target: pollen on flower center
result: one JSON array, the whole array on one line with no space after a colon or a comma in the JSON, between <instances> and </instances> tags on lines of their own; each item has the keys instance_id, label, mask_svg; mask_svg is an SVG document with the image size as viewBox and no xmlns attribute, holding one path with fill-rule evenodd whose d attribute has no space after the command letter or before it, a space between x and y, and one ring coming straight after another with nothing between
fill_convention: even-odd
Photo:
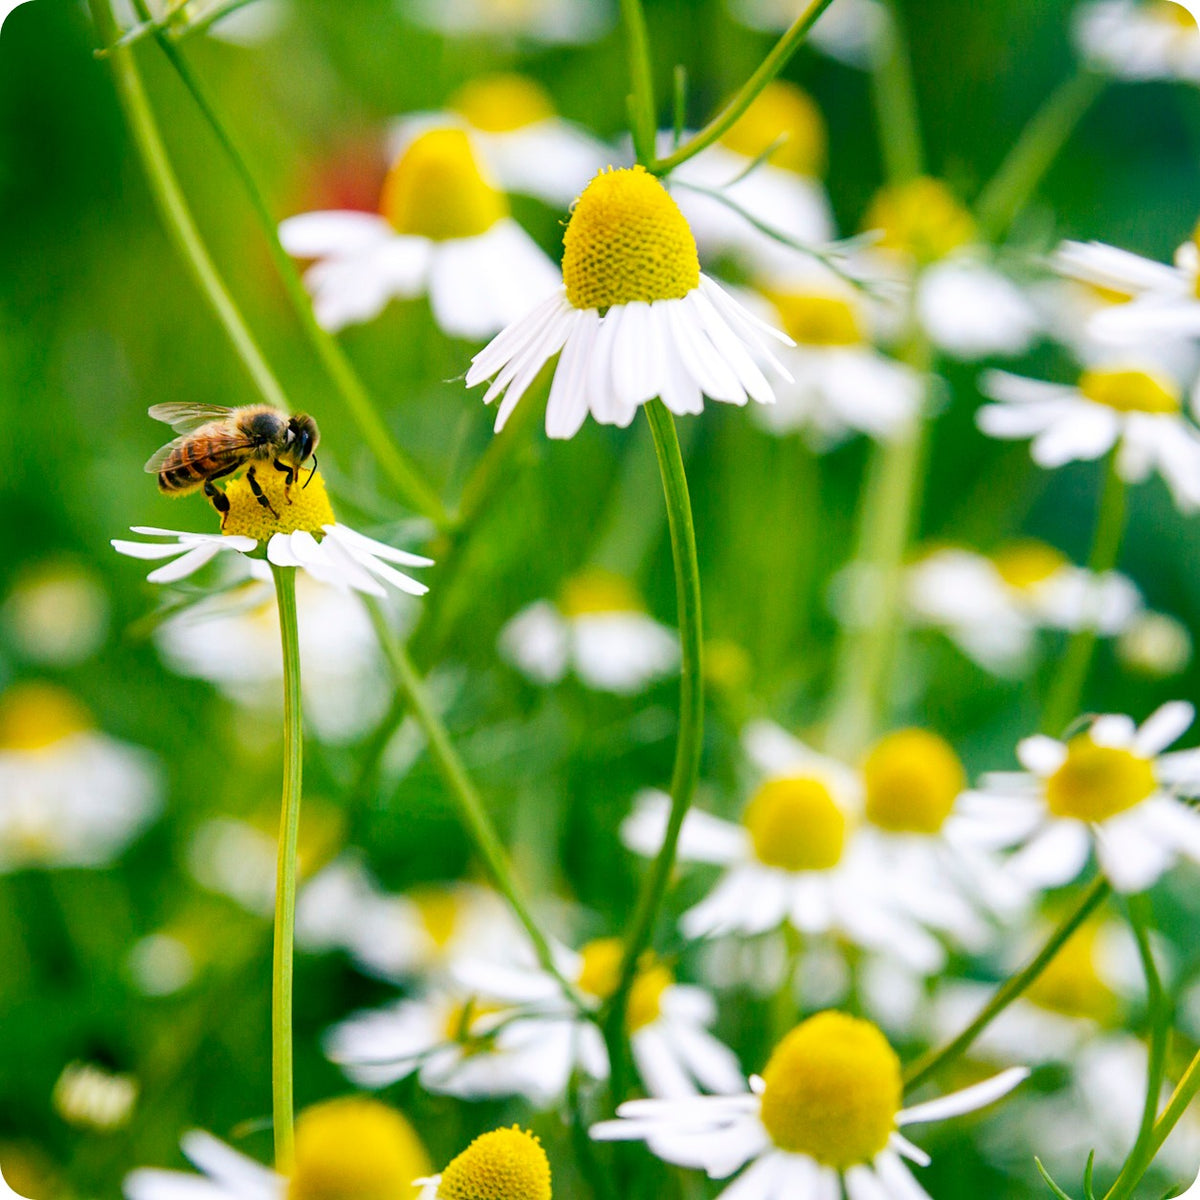
<instances>
[{"instance_id":1,"label":"pollen on flower center","mask_svg":"<svg viewBox=\"0 0 1200 1200\"><path fill-rule=\"evenodd\" d=\"M15 684L0 695L0 750L35 751L46 749L73 735L93 728L90 717L84 706L65 690L50 684L39 682Z\"/></svg>"},{"instance_id":2,"label":"pollen on flower center","mask_svg":"<svg viewBox=\"0 0 1200 1200\"><path fill-rule=\"evenodd\" d=\"M756 857L765 865L792 871L829 870L840 862L846 839L846 818L823 783L813 778L797 777L771 780L761 786L751 800L742 817L743 823L749 832Z\"/></svg>"},{"instance_id":3,"label":"pollen on flower center","mask_svg":"<svg viewBox=\"0 0 1200 1200\"><path fill-rule=\"evenodd\" d=\"M660 1014L662 994L675 982L671 971L651 954L646 954L641 960L629 994L626 1016L627 1032L632 1033L656 1020ZM624 945L620 938L595 939L583 948L581 968L576 982L580 990L603 1001L612 996L618 986Z\"/></svg>"},{"instance_id":4,"label":"pollen on flower center","mask_svg":"<svg viewBox=\"0 0 1200 1200\"><path fill-rule=\"evenodd\" d=\"M569 302L576 308L605 310L616 305L682 298L699 286L699 262L695 239L680 210L661 183L641 167L603 171L594 178L576 202L564 236L563 276Z\"/></svg>"},{"instance_id":5,"label":"pollen on flower center","mask_svg":"<svg viewBox=\"0 0 1200 1200\"><path fill-rule=\"evenodd\" d=\"M539 1138L514 1126L486 1133L477 1138L444 1169L437 1192L439 1200L551 1200L551 1180L549 1164Z\"/></svg>"},{"instance_id":6,"label":"pollen on flower center","mask_svg":"<svg viewBox=\"0 0 1200 1200\"><path fill-rule=\"evenodd\" d=\"M772 164L804 176L817 177L824 173L827 152L825 124L819 108L809 95L795 85L784 81L775 81L767 86L721 140L722 145L745 158L756 159L775 143L779 143L768 158Z\"/></svg>"},{"instance_id":7,"label":"pollen on flower center","mask_svg":"<svg viewBox=\"0 0 1200 1200\"><path fill-rule=\"evenodd\" d=\"M1079 391L1092 402L1123 412L1140 412L1152 414L1172 414L1180 411L1181 403L1178 390L1167 380L1139 370L1096 370L1084 372L1079 381Z\"/></svg>"},{"instance_id":8,"label":"pollen on flower center","mask_svg":"<svg viewBox=\"0 0 1200 1200\"><path fill-rule=\"evenodd\" d=\"M449 107L463 116L474 128L491 133L503 133L515 131L554 117L555 109L546 91L528 77L513 73L503 73L471 80L461 87L450 100Z\"/></svg>"},{"instance_id":9,"label":"pollen on flower center","mask_svg":"<svg viewBox=\"0 0 1200 1200\"><path fill-rule=\"evenodd\" d=\"M562 588L559 606L564 615L572 617L604 613L625 612L642 612L643 608L637 593L627 580L621 576L601 568L590 567L580 572L566 581Z\"/></svg>"},{"instance_id":10,"label":"pollen on flower center","mask_svg":"<svg viewBox=\"0 0 1200 1200\"><path fill-rule=\"evenodd\" d=\"M1070 739L1064 763L1046 781L1046 803L1054 816L1099 823L1144 801L1155 791L1156 781L1152 762L1125 749L1098 745L1087 732Z\"/></svg>"},{"instance_id":11,"label":"pollen on flower center","mask_svg":"<svg viewBox=\"0 0 1200 1200\"><path fill-rule=\"evenodd\" d=\"M883 189L877 194L868 211L864 223L865 229L881 231L882 235L880 247L909 255L920 263L934 262L975 239L976 231L973 218L942 182L928 177L921 177L900 185Z\"/></svg>"},{"instance_id":12,"label":"pollen on flower center","mask_svg":"<svg viewBox=\"0 0 1200 1200\"><path fill-rule=\"evenodd\" d=\"M886 1147L903 1100L899 1059L880 1031L869 1022L831 1011L815 1015L794 1028L776 1047L762 1075L765 1083L761 1105L761 1119L776 1146L785 1151L808 1155L819 1163L839 1170L871 1161Z\"/></svg>"},{"instance_id":13,"label":"pollen on flower center","mask_svg":"<svg viewBox=\"0 0 1200 1200\"><path fill-rule=\"evenodd\" d=\"M225 491L230 507L223 523L222 532L226 535L245 535L260 541L268 540L274 533L290 533L300 529L323 537L323 527L336 521L322 477L309 467L304 467L288 488L284 475L269 464L257 463L255 469L255 479L272 508L267 508L259 502L246 475L240 476L226 486Z\"/></svg>"},{"instance_id":14,"label":"pollen on flower center","mask_svg":"<svg viewBox=\"0 0 1200 1200\"><path fill-rule=\"evenodd\" d=\"M1116 995L1099 977L1096 969L1097 927L1086 925L1070 937L1026 992L1026 998L1041 1007L1067 1016L1092 1019L1103 1023L1115 1016L1118 1005Z\"/></svg>"},{"instance_id":15,"label":"pollen on flower center","mask_svg":"<svg viewBox=\"0 0 1200 1200\"><path fill-rule=\"evenodd\" d=\"M952 811L956 799L966 787L966 775L958 756L944 739L927 730L912 728L892 732L878 741L868 755L863 768L866 797L865 809L868 820L887 831L933 835L938 832Z\"/></svg>"},{"instance_id":16,"label":"pollen on flower center","mask_svg":"<svg viewBox=\"0 0 1200 1200\"><path fill-rule=\"evenodd\" d=\"M354 1097L333 1100L313 1106L301 1114L296 1123L295 1164L287 1185L287 1200L393 1200L412 1195L412 1180L430 1173L430 1163L421 1142L404 1116L375 1100Z\"/></svg>"},{"instance_id":17,"label":"pollen on flower center","mask_svg":"<svg viewBox=\"0 0 1200 1200\"><path fill-rule=\"evenodd\" d=\"M1013 589L1023 591L1043 583L1067 565L1067 559L1059 551L1045 543L1031 539L1011 543L1003 547L992 556L993 563L1004 582Z\"/></svg>"},{"instance_id":18,"label":"pollen on flower center","mask_svg":"<svg viewBox=\"0 0 1200 1200\"><path fill-rule=\"evenodd\" d=\"M381 203L382 214L398 233L441 241L479 236L509 214L504 195L484 179L464 129L434 129L416 137L391 168L385 182Z\"/></svg>"},{"instance_id":19,"label":"pollen on flower center","mask_svg":"<svg viewBox=\"0 0 1200 1200\"><path fill-rule=\"evenodd\" d=\"M798 344L813 346L844 346L861 344L865 340L862 326L854 306L844 297L814 293L772 293L769 297L779 313L784 329Z\"/></svg>"}]
</instances>

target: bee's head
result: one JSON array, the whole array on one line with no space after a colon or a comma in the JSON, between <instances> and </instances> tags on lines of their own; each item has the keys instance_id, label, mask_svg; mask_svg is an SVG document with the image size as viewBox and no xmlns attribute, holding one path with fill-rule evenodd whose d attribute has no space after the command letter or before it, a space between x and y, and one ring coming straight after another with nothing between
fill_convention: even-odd
<instances>
[{"instance_id":1,"label":"bee's head","mask_svg":"<svg viewBox=\"0 0 1200 1200\"><path fill-rule=\"evenodd\" d=\"M313 455L319 442L319 432L315 419L305 414L296 414L291 417L288 423L286 437L287 447L286 456L299 467Z\"/></svg>"}]
</instances>

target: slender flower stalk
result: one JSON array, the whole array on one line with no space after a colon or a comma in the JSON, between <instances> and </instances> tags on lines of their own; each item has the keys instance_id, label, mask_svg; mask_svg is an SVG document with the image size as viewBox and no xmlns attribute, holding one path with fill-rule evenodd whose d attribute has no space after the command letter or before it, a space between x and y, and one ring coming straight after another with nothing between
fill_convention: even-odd
<instances>
[{"instance_id":1,"label":"slender flower stalk","mask_svg":"<svg viewBox=\"0 0 1200 1200\"><path fill-rule=\"evenodd\" d=\"M637 159L643 164L653 162L657 119L648 32L641 0L621 0L622 19L626 32L632 80L632 88L629 100L631 127Z\"/></svg>"},{"instance_id":2,"label":"slender flower stalk","mask_svg":"<svg viewBox=\"0 0 1200 1200\"><path fill-rule=\"evenodd\" d=\"M1134 934L1147 988L1147 1017L1150 1027L1150 1043L1144 1104L1141 1125L1127 1161L1136 1160L1152 1136L1165 1072L1167 1045L1172 1013L1154 957L1149 931L1152 926L1150 899L1145 893L1126 897L1131 929Z\"/></svg>"},{"instance_id":3,"label":"slender flower stalk","mask_svg":"<svg viewBox=\"0 0 1200 1200\"><path fill-rule=\"evenodd\" d=\"M887 17L882 45L872 67L870 78L872 99L886 176L893 185L920 177L925 171L925 157L916 94L907 42L896 4L886 3Z\"/></svg>"}]
</instances>

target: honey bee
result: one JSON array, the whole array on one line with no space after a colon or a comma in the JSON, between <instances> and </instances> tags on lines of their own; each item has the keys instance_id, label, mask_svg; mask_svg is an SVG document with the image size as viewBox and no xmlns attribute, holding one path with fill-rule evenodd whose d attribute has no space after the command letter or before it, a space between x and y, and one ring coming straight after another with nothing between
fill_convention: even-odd
<instances>
[{"instance_id":1,"label":"honey bee","mask_svg":"<svg viewBox=\"0 0 1200 1200\"><path fill-rule=\"evenodd\" d=\"M314 454L320 435L314 419L304 413L290 416L275 408L264 404L229 407L188 403L165 403L152 406L148 415L172 426L180 435L157 451L144 466L146 471L157 475L160 492L181 496L201 488L225 523L230 506L228 498L213 482L246 467L246 479L258 503L278 518L278 514L255 477L255 466L269 462L273 468L285 474L285 498L290 503L289 491L301 466L311 457L314 461L309 481L317 466Z\"/></svg>"}]
</instances>

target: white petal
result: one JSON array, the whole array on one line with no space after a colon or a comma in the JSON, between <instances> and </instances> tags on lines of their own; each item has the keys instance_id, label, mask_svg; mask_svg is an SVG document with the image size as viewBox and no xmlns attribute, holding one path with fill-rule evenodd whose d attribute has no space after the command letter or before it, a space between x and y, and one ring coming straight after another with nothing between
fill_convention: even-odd
<instances>
[{"instance_id":1,"label":"white petal","mask_svg":"<svg viewBox=\"0 0 1200 1200\"><path fill-rule=\"evenodd\" d=\"M902 1128L909 1125L957 1117L987 1106L1009 1093L1030 1075L1029 1068L1016 1067L1005 1071L985 1081L924 1103L916 1105L901 1111L897 1118L897 1124Z\"/></svg>"},{"instance_id":2,"label":"white petal","mask_svg":"<svg viewBox=\"0 0 1200 1200\"><path fill-rule=\"evenodd\" d=\"M298 215L284 220L279 227L280 242L288 253L298 258L321 258L360 252L391 237L393 232L387 221L379 215L355 211L324 211Z\"/></svg>"},{"instance_id":3,"label":"white petal","mask_svg":"<svg viewBox=\"0 0 1200 1200\"><path fill-rule=\"evenodd\" d=\"M1136 734L1136 727L1132 719L1123 714L1104 714L1095 719L1089 727L1089 735L1096 744L1107 747L1119 749L1131 748Z\"/></svg>"},{"instance_id":4,"label":"white petal","mask_svg":"<svg viewBox=\"0 0 1200 1200\"><path fill-rule=\"evenodd\" d=\"M1164 704L1141 725L1134 739L1133 749L1136 753L1146 757L1152 757L1164 750L1181 736L1191 725L1195 717L1195 706L1185 701L1175 701Z\"/></svg>"},{"instance_id":5,"label":"white petal","mask_svg":"<svg viewBox=\"0 0 1200 1200\"><path fill-rule=\"evenodd\" d=\"M1094 831L1098 858L1101 868L1116 891L1128 894L1138 893L1153 885L1170 866L1174 856L1173 848L1164 846L1154 838L1153 827L1145 825L1136 809L1096 826Z\"/></svg>"},{"instance_id":6,"label":"white petal","mask_svg":"<svg viewBox=\"0 0 1200 1200\"><path fill-rule=\"evenodd\" d=\"M1045 777L1053 774L1065 761L1067 754L1066 746L1061 742L1044 735L1036 735L1023 739L1017 746L1017 757L1022 766L1037 775Z\"/></svg>"},{"instance_id":7,"label":"white petal","mask_svg":"<svg viewBox=\"0 0 1200 1200\"><path fill-rule=\"evenodd\" d=\"M155 583L172 583L193 574L217 556L221 549L220 546L207 543L191 549L181 557L170 563L153 571L147 576L147 581Z\"/></svg>"}]
</instances>

